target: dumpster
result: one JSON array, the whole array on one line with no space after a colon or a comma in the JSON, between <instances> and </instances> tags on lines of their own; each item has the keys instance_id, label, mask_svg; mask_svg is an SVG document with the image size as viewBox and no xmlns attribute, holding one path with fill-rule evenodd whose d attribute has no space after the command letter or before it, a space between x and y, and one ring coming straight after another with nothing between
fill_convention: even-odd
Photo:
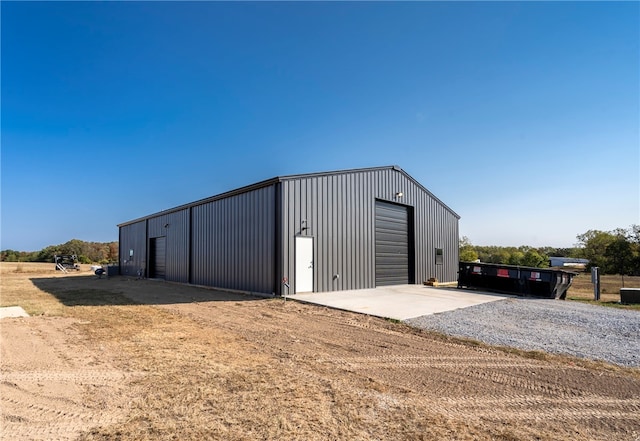
<instances>
[{"instance_id":1,"label":"dumpster","mask_svg":"<svg viewBox=\"0 0 640 441\"><path fill-rule=\"evenodd\" d=\"M636 303L640 303L640 288L621 288L620 293L621 303L628 304Z\"/></svg>"},{"instance_id":2,"label":"dumpster","mask_svg":"<svg viewBox=\"0 0 640 441\"><path fill-rule=\"evenodd\" d=\"M115 276L120 274L120 269L119 265L108 265L105 269L107 277L108 276Z\"/></svg>"},{"instance_id":3,"label":"dumpster","mask_svg":"<svg viewBox=\"0 0 640 441\"><path fill-rule=\"evenodd\" d=\"M565 299L567 290L571 285L573 279L578 273L563 270L538 268L484 263L460 262L458 276L458 288L474 288L517 295L556 299Z\"/></svg>"}]
</instances>

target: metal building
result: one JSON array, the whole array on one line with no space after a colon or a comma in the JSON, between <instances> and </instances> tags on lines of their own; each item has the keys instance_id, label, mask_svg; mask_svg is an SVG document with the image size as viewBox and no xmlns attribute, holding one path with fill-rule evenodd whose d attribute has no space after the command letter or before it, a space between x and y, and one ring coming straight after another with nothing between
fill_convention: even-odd
<instances>
[{"instance_id":1,"label":"metal building","mask_svg":"<svg viewBox=\"0 0 640 441\"><path fill-rule=\"evenodd\" d=\"M121 275L134 275L226 289L279 295L313 291L318 292L368 288L385 285L421 283L432 277L444 282L456 281L458 266L458 215L398 166L381 167L278 177L118 225Z\"/></svg>"}]
</instances>

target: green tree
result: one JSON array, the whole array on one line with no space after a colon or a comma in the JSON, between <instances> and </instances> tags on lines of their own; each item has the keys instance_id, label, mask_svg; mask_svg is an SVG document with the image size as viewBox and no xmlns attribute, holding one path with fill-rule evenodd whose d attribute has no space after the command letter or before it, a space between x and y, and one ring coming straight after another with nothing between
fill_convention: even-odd
<instances>
[{"instance_id":1,"label":"green tree","mask_svg":"<svg viewBox=\"0 0 640 441\"><path fill-rule=\"evenodd\" d=\"M60 251L58 246L48 246L39 251L36 256L35 261L42 262L53 262L54 258L54 255L59 254L64 254Z\"/></svg>"},{"instance_id":2,"label":"green tree","mask_svg":"<svg viewBox=\"0 0 640 441\"><path fill-rule=\"evenodd\" d=\"M0 261L9 262L18 262L19 260L19 252L14 250L8 249L10 250L5 250L0 252Z\"/></svg>"},{"instance_id":3,"label":"green tree","mask_svg":"<svg viewBox=\"0 0 640 441\"><path fill-rule=\"evenodd\" d=\"M630 271L629 274L638 276L640 273L640 225L634 224L629 228L627 238L630 244L632 254L633 254Z\"/></svg>"},{"instance_id":4,"label":"green tree","mask_svg":"<svg viewBox=\"0 0 640 441\"><path fill-rule=\"evenodd\" d=\"M577 257L572 255L574 248L564 248L546 247L538 248L538 252L542 255L558 257Z\"/></svg>"},{"instance_id":5,"label":"green tree","mask_svg":"<svg viewBox=\"0 0 640 441\"><path fill-rule=\"evenodd\" d=\"M634 259L635 257L633 252L631 243L628 241L626 236L620 234L616 236L615 240L606 247L605 256L607 259L607 265L604 270L606 273L615 274L620 274L622 281L622 287L624 287L624 275L632 273Z\"/></svg>"},{"instance_id":6,"label":"green tree","mask_svg":"<svg viewBox=\"0 0 640 441\"><path fill-rule=\"evenodd\" d=\"M88 263L99 262L118 262L118 242L98 243L100 242L87 242L77 239L73 239L63 244L47 246L39 251L30 252L10 250L0 251L0 261L48 262L53 262L55 255L67 254L72 255L82 256L82 260Z\"/></svg>"},{"instance_id":7,"label":"green tree","mask_svg":"<svg viewBox=\"0 0 640 441\"><path fill-rule=\"evenodd\" d=\"M497 246L495 251L490 254L489 261L491 263L504 264L508 264L511 260L511 253L505 248L497 248Z\"/></svg>"},{"instance_id":8,"label":"green tree","mask_svg":"<svg viewBox=\"0 0 640 441\"><path fill-rule=\"evenodd\" d=\"M119 246L118 242L111 242L107 245L109 245L109 252L107 258L109 262L116 262L116 264L119 260Z\"/></svg>"},{"instance_id":9,"label":"green tree","mask_svg":"<svg viewBox=\"0 0 640 441\"><path fill-rule=\"evenodd\" d=\"M507 263L510 265L524 265L524 261L525 255L522 251L516 250L510 254L509 258Z\"/></svg>"},{"instance_id":10,"label":"green tree","mask_svg":"<svg viewBox=\"0 0 640 441\"><path fill-rule=\"evenodd\" d=\"M478 260L478 253L472 248L467 248L465 249L461 249L459 253L459 259L460 261L469 262L473 262L477 260Z\"/></svg>"},{"instance_id":11,"label":"green tree","mask_svg":"<svg viewBox=\"0 0 640 441\"><path fill-rule=\"evenodd\" d=\"M86 243L77 239L73 239L59 246L59 250L60 250L59 254L72 255L78 255L85 254Z\"/></svg>"},{"instance_id":12,"label":"green tree","mask_svg":"<svg viewBox=\"0 0 640 441\"><path fill-rule=\"evenodd\" d=\"M640 226L635 224L626 229L620 228L607 232L596 230L590 230L583 234L577 236L579 242L579 246L578 250L581 257L589 259L589 267L599 266L603 273L612 274L618 273L622 275L640 275Z\"/></svg>"},{"instance_id":13,"label":"green tree","mask_svg":"<svg viewBox=\"0 0 640 441\"><path fill-rule=\"evenodd\" d=\"M466 262L472 262L478 260L478 254L475 250L468 237L464 236L459 240L459 260Z\"/></svg>"},{"instance_id":14,"label":"green tree","mask_svg":"<svg viewBox=\"0 0 640 441\"><path fill-rule=\"evenodd\" d=\"M600 267L604 271L606 271L607 265L606 248L617 238L611 233L598 230L590 230L585 233L577 236L579 242L578 245L581 250L582 257L583 257L589 260L588 267Z\"/></svg>"},{"instance_id":15,"label":"green tree","mask_svg":"<svg viewBox=\"0 0 640 441\"><path fill-rule=\"evenodd\" d=\"M529 249L524 255L522 261L522 265L530 267L536 267L540 268L544 267L548 267L548 256L543 256L537 251L533 249Z\"/></svg>"}]
</instances>

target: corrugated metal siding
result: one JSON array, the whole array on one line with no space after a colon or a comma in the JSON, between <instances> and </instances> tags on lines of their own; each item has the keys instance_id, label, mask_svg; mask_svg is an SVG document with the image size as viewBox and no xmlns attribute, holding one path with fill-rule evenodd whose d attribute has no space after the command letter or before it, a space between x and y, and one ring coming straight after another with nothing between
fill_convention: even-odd
<instances>
[{"instance_id":1,"label":"corrugated metal siding","mask_svg":"<svg viewBox=\"0 0 640 441\"><path fill-rule=\"evenodd\" d=\"M433 276L442 281L456 281L458 265L458 216L401 170L389 167L277 178L179 207L120 225L120 250L122 275L135 275L139 268L148 269L147 247L149 238L166 237L166 280L264 293L281 293L280 277L294 278L295 235L314 237L314 288L317 292L375 287L375 203L376 199L413 206L414 280L418 283ZM435 248L444 249L444 265L435 265ZM128 261L129 249L135 249L133 260ZM404 197L395 199L396 192L404 192Z\"/></svg>"},{"instance_id":2,"label":"corrugated metal siding","mask_svg":"<svg viewBox=\"0 0 640 441\"><path fill-rule=\"evenodd\" d=\"M179 211L161 215L148 219L148 239L166 237L165 272L164 280L185 283L189 283L189 236L190 230L189 213L189 209L184 209Z\"/></svg>"},{"instance_id":3,"label":"corrugated metal siding","mask_svg":"<svg viewBox=\"0 0 640 441\"><path fill-rule=\"evenodd\" d=\"M139 269L143 269L146 276L146 263L147 259L146 250L146 221L139 222L127 225L120 228L120 241L119 245L120 267L120 275L136 276ZM130 250L134 251L133 259L130 259Z\"/></svg>"},{"instance_id":4,"label":"corrugated metal siding","mask_svg":"<svg viewBox=\"0 0 640 441\"><path fill-rule=\"evenodd\" d=\"M265 293L272 293L274 289L275 223L275 192L276 184L267 187L192 207L192 244L191 283L201 285Z\"/></svg>"},{"instance_id":5,"label":"corrugated metal siding","mask_svg":"<svg viewBox=\"0 0 640 441\"><path fill-rule=\"evenodd\" d=\"M291 279L294 275L295 235L314 236L314 285L317 292L367 288L375 287L375 199L398 203L413 207L414 219L414 229L415 281L419 283L434 276L440 281L455 281L457 277L458 255L458 220L455 214L401 171L387 168L311 177L302 176L282 181L282 234L283 252L281 264L283 275ZM444 252L444 265L435 265L435 248L442 248ZM405 195L401 198L395 198L397 191Z\"/></svg>"}]
</instances>

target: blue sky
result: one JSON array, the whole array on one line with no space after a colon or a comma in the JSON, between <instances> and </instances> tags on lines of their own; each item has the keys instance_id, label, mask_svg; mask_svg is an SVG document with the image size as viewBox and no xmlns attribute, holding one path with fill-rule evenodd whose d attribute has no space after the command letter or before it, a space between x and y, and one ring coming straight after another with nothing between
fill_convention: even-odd
<instances>
[{"instance_id":1,"label":"blue sky","mask_svg":"<svg viewBox=\"0 0 640 441\"><path fill-rule=\"evenodd\" d=\"M640 222L640 3L634 2L361 3L75 2L1 2L1 249L36 250L75 238L90 241L118 240L116 224L275 176L395 164L400 166L461 215L460 232L477 245L573 246L576 235L591 229L608 230Z\"/></svg>"}]
</instances>

